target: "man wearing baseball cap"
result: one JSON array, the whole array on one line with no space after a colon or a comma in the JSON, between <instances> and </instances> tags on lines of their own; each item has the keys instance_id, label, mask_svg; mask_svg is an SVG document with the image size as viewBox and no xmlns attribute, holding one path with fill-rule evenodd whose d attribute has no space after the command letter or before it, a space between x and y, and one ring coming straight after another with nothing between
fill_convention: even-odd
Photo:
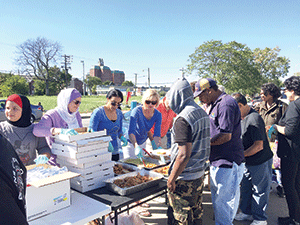
<instances>
[{"instance_id":1,"label":"man wearing baseball cap","mask_svg":"<svg viewBox=\"0 0 300 225\"><path fill-rule=\"evenodd\" d=\"M219 89L215 80L208 78L202 78L196 83L195 87L194 98L198 97L201 102L210 105L209 115L210 121L211 148L210 161L210 184L215 217L215 221L216 225L231 225L238 209L240 196L239 185L243 177L244 165L244 159L243 146L241 138L241 114L237 102L229 95Z\"/></svg>"}]
</instances>

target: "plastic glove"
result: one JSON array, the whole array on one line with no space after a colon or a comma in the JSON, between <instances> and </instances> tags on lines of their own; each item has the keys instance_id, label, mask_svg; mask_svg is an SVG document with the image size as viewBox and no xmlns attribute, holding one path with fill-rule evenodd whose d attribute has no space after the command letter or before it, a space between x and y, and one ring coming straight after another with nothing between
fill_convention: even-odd
<instances>
[{"instance_id":1,"label":"plastic glove","mask_svg":"<svg viewBox=\"0 0 300 225\"><path fill-rule=\"evenodd\" d=\"M154 140L152 140L151 143L153 150L159 149L158 148L156 145L156 144Z\"/></svg>"},{"instance_id":2,"label":"plastic glove","mask_svg":"<svg viewBox=\"0 0 300 225\"><path fill-rule=\"evenodd\" d=\"M33 161L37 164L35 165L43 164L47 163L49 160L47 156L45 155L40 155Z\"/></svg>"},{"instance_id":3,"label":"plastic glove","mask_svg":"<svg viewBox=\"0 0 300 225\"><path fill-rule=\"evenodd\" d=\"M95 131L91 128L88 128L87 132L91 133Z\"/></svg>"},{"instance_id":4,"label":"plastic glove","mask_svg":"<svg viewBox=\"0 0 300 225\"><path fill-rule=\"evenodd\" d=\"M114 150L114 148L111 142L109 142L108 150L109 152L113 152Z\"/></svg>"},{"instance_id":5,"label":"plastic glove","mask_svg":"<svg viewBox=\"0 0 300 225\"><path fill-rule=\"evenodd\" d=\"M79 133L73 129L61 129L61 134L70 135L76 135Z\"/></svg>"},{"instance_id":6,"label":"plastic glove","mask_svg":"<svg viewBox=\"0 0 300 225\"><path fill-rule=\"evenodd\" d=\"M123 142L122 147L127 146L128 142L126 138L123 136L121 136L120 140Z\"/></svg>"},{"instance_id":7,"label":"plastic glove","mask_svg":"<svg viewBox=\"0 0 300 225\"><path fill-rule=\"evenodd\" d=\"M138 145L135 149L135 155L139 158L143 158L143 149L139 146Z\"/></svg>"},{"instance_id":8,"label":"plastic glove","mask_svg":"<svg viewBox=\"0 0 300 225\"><path fill-rule=\"evenodd\" d=\"M272 134L276 134L275 135L277 134L277 130L275 129L276 125L277 124L273 124L270 128L268 132L268 137L271 139Z\"/></svg>"}]
</instances>

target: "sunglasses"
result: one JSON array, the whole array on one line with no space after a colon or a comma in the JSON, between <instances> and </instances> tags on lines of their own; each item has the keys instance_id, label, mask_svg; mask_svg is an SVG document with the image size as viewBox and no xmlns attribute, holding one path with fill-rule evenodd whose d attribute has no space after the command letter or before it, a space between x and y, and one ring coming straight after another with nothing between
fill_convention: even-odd
<instances>
[{"instance_id":1,"label":"sunglasses","mask_svg":"<svg viewBox=\"0 0 300 225\"><path fill-rule=\"evenodd\" d=\"M123 104L121 103L111 102L112 107L113 106L117 106L115 105L121 106Z\"/></svg>"},{"instance_id":2,"label":"sunglasses","mask_svg":"<svg viewBox=\"0 0 300 225\"><path fill-rule=\"evenodd\" d=\"M157 103L157 101L153 101L147 100L144 102L149 105L151 102L152 105L156 105Z\"/></svg>"},{"instance_id":3,"label":"sunglasses","mask_svg":"<svg viewBox=\"0 0 300 225\"><path fill-rule=\"evenodd\" d=\"M76 100L72 101L77 105L79 104L80 106L81 102L81 101Z\"/></svg>"}]
</instances>

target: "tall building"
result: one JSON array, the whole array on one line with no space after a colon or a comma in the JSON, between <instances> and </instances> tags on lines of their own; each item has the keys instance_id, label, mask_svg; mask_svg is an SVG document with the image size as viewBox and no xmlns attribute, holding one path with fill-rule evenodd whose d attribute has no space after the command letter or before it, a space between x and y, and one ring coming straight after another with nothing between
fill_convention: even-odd
<instances>
[{"instance_id":1,"label":"tall building","mask_svg":"<svg viewBox=\"0 0 300 225\"><path fill-rule=\"evenodd\" d=\"M101 58L99 58L99 65L97 65L93 66L90 70L90 76L92 76L100 78L102 82L108 81L112 81L115 85L122 85L122 84L125 80L125 74L123 71L115 70L111 71L111 69L107 66L104 65L104 60Z\"/></svg>"}]
</instances>

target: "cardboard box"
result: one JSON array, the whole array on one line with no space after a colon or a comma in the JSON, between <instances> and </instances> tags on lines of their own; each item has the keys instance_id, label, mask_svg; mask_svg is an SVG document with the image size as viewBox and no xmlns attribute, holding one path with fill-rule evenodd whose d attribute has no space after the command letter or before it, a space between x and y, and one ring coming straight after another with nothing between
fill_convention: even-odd
<instances>
[{"instance_id":1,"label":"cardboard box","mask_svg":"<svg viewBox=\"0 0 300 225\"><path fill-rule=\"evenodd\" d=\"M29 221L33 220L40 217L44 216L61 209L70 206L70 179L81 175L73 172L66 172L66 173L55 175L51 177L46 178L27 184L26 195L27 219ZM37 165L32 165L30 166L26 166L27 170L33 169Z\"/></svg>"},{"instance_id":2,"label":"cardboard box","mask_svg":"<svg viewBox=\"0 0 300 225\"><path fill-rule=\"evenodd\" d=\"M90 155L90 156L85 157L78 159L74 159L67 157L61 156L57 157L57 163L65 165L64 164L78 165L76 166L78 166L81 164L83 164L95 162L100 163L104 162L111 161L111 157L112 153L110 152L106 152L106 153Z\"/></svg>"},{"instance_id":3,"label":"cardboard box","mask_svg":"<svg viewBox=\"0 0 300 225\"><path fill-rule=\"evenodd\" d=\"M71 142L81 140L93 138L97 137L106 136L107 134L106 130L102 130L104 131L98 131L90 133L86 132L87 133L80 133L76 135L69 135L63 134L55 135L54 138L57 139L68 142Z\"/></svg>"}]
</instances>

